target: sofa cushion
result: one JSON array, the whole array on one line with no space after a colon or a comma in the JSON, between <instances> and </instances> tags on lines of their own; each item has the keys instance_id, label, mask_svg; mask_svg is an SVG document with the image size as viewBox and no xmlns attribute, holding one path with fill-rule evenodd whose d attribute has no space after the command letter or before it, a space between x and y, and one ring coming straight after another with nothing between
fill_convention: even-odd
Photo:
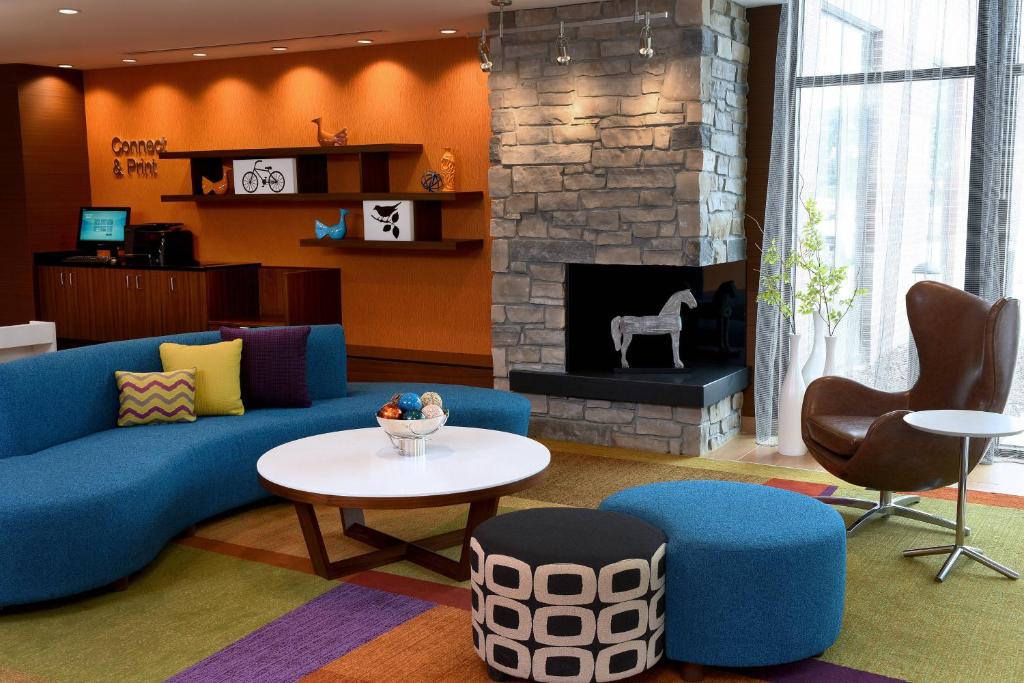
<instances>
[{"instance_id":1,"label":"sofa cushion","mask_svg":"<svg viewBox=\"0 0 1024 683\"><path fill-rule=\"evenodd\" d=\"M220 327L220 337L225 340L241 339L243 343L241 370L242 399L248 408L265 407L309 407L311 403L308 392L306 351L310 330L309 326L270 328L242 328Z\"/></svg>"},{"instance_id":2,"label":"sofa cushion","mask_svg":"<svg viewBox=\"0 0 1024 683\"><path fill-rule=\"evenodd\" d=\"M124 371L114 372L119 392L119 409L117 426L122 427L159 423L194 422L196 418L195 403L196 368L190 368L169 372L136 373Z\"/></svg>"},{"instance_id":3,"label":"sofa cushion","mask_svg":"<svg viewBox=\"0 0 1024 683\"><path fill-rule=\"evenodd\" d=\"M355 383L348 397L317 399L309 409L270 408L251 411L242 416L204 418L193 423L164 424L136 429L109 428L20 457L0 458L0 605L42 601L102 586L145 566L179 530L209 517L269 496L258 482L255 463L263 453L287 441L332 431L376 426L375 410L399 389L420 392L434 389L443 395L452 415L450 424L526 434L530 408L529 401L520 395L471 387L415 384Z\"/></svg>"},{"instance_id":4,"label":"sofa cushion","mask_svg":"<svg viewBox=\"0 0 1024 683\"><path fill-rule=\"evenodd\" d=\"M102 344L66 350L0 364L0 459L34 453L59 444L109 429L117 422L118 394L113 372L118 370L161 371L162 367L158 350L160 343L208 344L220 341L219 332L202 332ZM312 326L307 349L307 377L310 397L313 401L346 396L346 362L344 333L340 325ZM73 391L41 391L39 387L74 387Z\"/></svg>"},{"instance_id":5,"label":"sofa cushion","mask_svg":"<svg viewBox=\"0 0 1024 683\"><path fill-rule=\"evenodd\" d=\"M808 418L807 427L808 433L812 439L823 447L836 454L849 457L853 455L863 442L868 430L876 418L869 416L817 415Z\"/></svg>"}]
</instances>

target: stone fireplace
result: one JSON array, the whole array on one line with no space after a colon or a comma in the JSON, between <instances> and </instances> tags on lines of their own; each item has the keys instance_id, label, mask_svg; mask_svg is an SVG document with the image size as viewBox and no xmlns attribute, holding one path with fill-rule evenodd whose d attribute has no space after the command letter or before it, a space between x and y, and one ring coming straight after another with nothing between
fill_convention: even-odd
<instances>
[{"instance_id":1,"label":"stone fireplace","mask_svg":"<svg viewBox=\"0 0 1024 683\"><path fill-rule=\"evenodd\" d=\"M743 231L745 162L747 30L744 8L724 0L652 0L641 8L669 12L670 19L654 22L655 58L643 59L637 53L639 27L628 23L566 29L573 59L567 67L554 63L551 32L509 34L492 42L493 71L489 77L493 137L489 186L492 205L492 340L496 387L527 392L533 403L532 432L539 436L669 453L704 454L738 433L742 392L748 381L742 328L745 242ZM684 314L680 351L687 368L682 372L615 372L617 358L607 325L610 315L655 315L676 287L692 289L699 307ZM626 0L507 12L506 28L632 15L634 2ZM630 349L631 366L672 367L668 337L636 338ZM715 293L731 280L735 291L727 336L733 351L715 350ZM598 297L619 312L597 311L587 301Z\"/></svg>"}]
</instances>

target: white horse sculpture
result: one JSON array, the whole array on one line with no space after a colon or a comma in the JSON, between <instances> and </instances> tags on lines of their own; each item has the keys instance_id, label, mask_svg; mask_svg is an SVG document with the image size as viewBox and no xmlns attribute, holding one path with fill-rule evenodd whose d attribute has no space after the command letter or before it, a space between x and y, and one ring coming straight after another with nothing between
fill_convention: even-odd
<instances>
[{"instance_id":1,"label":"white horse sculpture","mask_svg":"<svg viewBox=\"0 0 1024 683\"><path fill-rule=\"evenodd\" d=\"M627 359L627 352L634 335L650 335L671 334L674 367L681 370L684 366L679 355L679 337L682 327L680 312L682 303L686 303L689 308L696 308L697 302L689 289L674 293L668 300L657 316L625 316L615 317L611 322L611 333L616 351L621 351L621 367L630 368Z\"/></svg>"}]
</instances>

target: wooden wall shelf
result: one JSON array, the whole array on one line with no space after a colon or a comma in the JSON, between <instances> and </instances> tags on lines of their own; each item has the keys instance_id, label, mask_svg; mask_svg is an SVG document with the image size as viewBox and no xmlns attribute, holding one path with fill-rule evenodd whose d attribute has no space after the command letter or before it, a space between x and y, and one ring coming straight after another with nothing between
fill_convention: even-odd
<instances>
[{"instance_id":1,"label":"wooden wall shelf","mask_svg":"<svg viewBox=\"0 0 1024 683\"><path fill-rule=\"evenodd\" d=\"M159 152L160 159L182 159L215 158L236 159L311 156L351 155L369 153L422 153L422 144L370 144L368 145L351 145L332 147L300 147L258 148L226 150L170 151Z\"/></svg>"},{"instance_id":2,"label":"wooden wall shelf","mask_svg":"<svg viewBox=\"0 0 1024 683\"><path fill-rule=\"evenodd\" d=\"M421 154L424 148L419 144L387 144L334 146L332 147L283 147L277 148L160 152L160 158L189 160L192 193L161 195L161 202L188 202L204 205L254 204L287 206L299 203L338 203L411 201L415 234L421 240L414 242L363 242L359 240L348 240L330 245L313 240L302 240L302 246L331 247L342 249L358 249L459 252L481 248L483 240L442 240L442 204L459 200L480 201L485 197L483 191L437 192L415 191L393 192L391 186L391 154ZM270 159L274 158L296 158L296 194L202 194L203 178L216 181L223 176L223 167L238 159ZM330 190L328 156L355 155L358 164L359 178L357 191L338 192Z\"/></svg>"},{"instance_id":3,"label":"wooden wall shelf","mask_svg":"<svg viewBox=\"0 0 1024 683\"><path fill-rule=\"evenodd\" d=\"M300 240L300 245L304 247L327 248L346 250L414 251L460 253L480 249L483 245L483 239L455 239L404 241L378 241L347 238L342 240L320 239L309 238Z\"/></svg>"},{"instance_id":4,"label":"wooden wall shelf","mask_svg":"<svg viewBox=\"0 0 1024 683\"><path fill-rule=\"evenodd\" d=\"M466 199L478 200L483 197L483 191L467 191L461 192L304 192L289 194L263 194L241 195L235 194L215 195L189 194L161 195L162 202L228 203L252 202L265 203L332 202L386 201L395 200L405 200L435 202L453 201Z\"/></svg>"}]
</instances>

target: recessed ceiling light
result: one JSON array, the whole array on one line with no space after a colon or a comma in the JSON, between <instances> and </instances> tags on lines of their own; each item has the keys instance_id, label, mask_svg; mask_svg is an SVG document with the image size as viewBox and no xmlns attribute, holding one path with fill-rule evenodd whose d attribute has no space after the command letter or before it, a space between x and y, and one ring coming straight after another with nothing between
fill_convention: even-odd
<instances>
[{"instance_id":1,"label":"recessed ceiling light","mask_svg":"<svg viewBox=\"0 0 1024 683\"><path fill-rule=\"evenodd\" d=\"M358 39L356 42L360 44L372 44L374 40L366 39Z\"/></svg>"},{"instance_id":2,"label":"recessed ceiling light","mask_svg":"<svg viewBox=\"0 0 1024 683\"><path fill-rule=\"evenodd\" d=\"M69 69L73 68L73 65L69 64L59 64L58 67L64 69Z\"/></svg>"},{"instance_id":3,"label":"recessed ceiling light","mask_svg":"<svg viewBox=\"0 0 1024 683\"><path fill-rule=\"evenodd\" d=\"M67 15L74 15L79 13L79 9L69 8L61 8L57 10L60 14Z\"/></svg>"},{"instance_id":4,"label":"recessed ceiling light","mask_svg":"<svg viewBox=\"0 0 1024 683\"><path fill-rule=\"evenodd\" d=\"M121 60L124 63L136 63L137 61L136 59L130 58L125 58Z\"/></svg>"},{"instance_id":5,"label":"recessed ceiling light","mask_svg":"<svg viewBox=\"0 0 1024 683\"><path fill-rule=\"evenodd\" d=\"M198 57L203 57L207 56L207 53L203 52L196 52L191 54L193 55L191 56Z\"/></svg>"},{"instance_id":6,"label":"recessed ceiling light","mask_svg":"<svg viewBox=\"0 0 1024 683\"><path fill-rule=\"evenodd\" d=\"M449 35L457 33L456 29L449 28L445 28L440 30L441 35L442 34Z\"/></svg>"},{"instance_id":7,"label":"recessed ceiling light","mask_svg":"<svg viewBox=\"0 0 1024 683\"><path fill-rule=\"evenodd\" d=\"M274 51L283 52L288 50L288 48L284 46L275 46L271 48Z\"/></svg>"}]
</instances>

